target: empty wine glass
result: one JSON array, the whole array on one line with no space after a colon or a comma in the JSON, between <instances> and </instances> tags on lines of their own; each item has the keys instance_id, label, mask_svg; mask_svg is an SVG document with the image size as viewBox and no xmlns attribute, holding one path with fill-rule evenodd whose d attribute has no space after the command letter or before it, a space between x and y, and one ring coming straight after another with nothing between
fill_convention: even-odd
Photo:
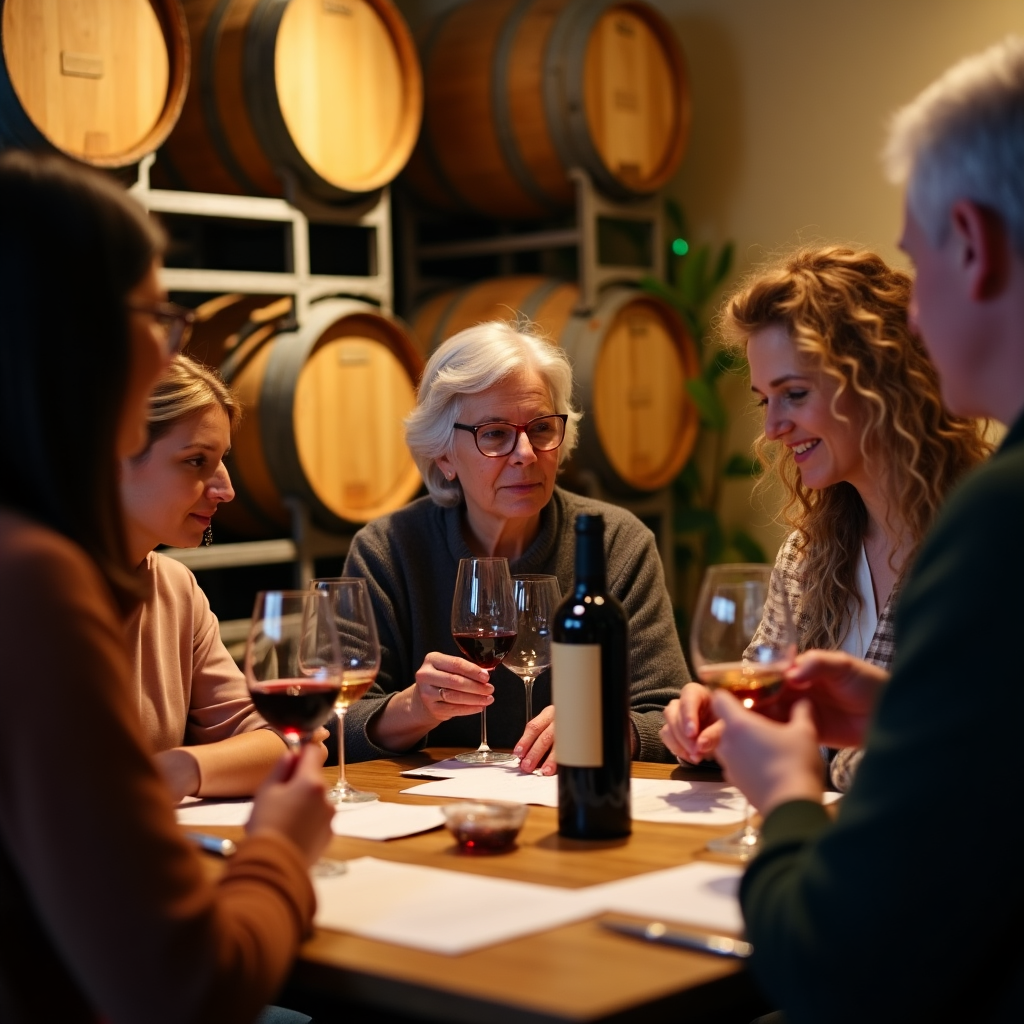
<instances>
[{"instance_id":1,"label":"empty wine glass","mask_svg":"<svg viewBox=\"0 0 1024 1024\"><path fill-rule=\"evenodd\" d=\"M525 687L527 723L533 718L532 697L533 685L538 676L550 667L551 620L561 600L561 594L557 578L553 575L526 574L513 576L513 595L517 612L517 638L502 664L522 679Z\"/></svg>"},{"instance_id":2,"label":"empty wine glass","mask_svg":"<svg viewBox=\"0 0 1024 1024\"><path fill-rule=\"evenodd\" d=\"M367 692L375 680L380 667L380 648L371 601L365 579L353 577L317 578L310 582L311 589L324 593L327 597L340 643L343 664L341 685L334 707L337 718L338 782L326 795L335 804L363 803L378 800L378 794L357 789L347 781L345 770L344 733L345 717L349 707Z\"/></svg>"},{"instance_id":3,"label":"empty wine glass","mask_svg":"<svg viewBox=\"0 0 1024 1024\"><path fill-rule=\"evenodd\" d=\"M515 642L517 618L507 558L465 558L460 560L452 607L451 624L453 638L466 658L490 672L500 663ZM481 709L481 743L477 749L457 755L458 760L469 763L490 763L512 760L513 754L491 750L487 742L486 707Z\"/></svg>"},{"instance_id":4,"label":"empty wine glass","mask_svg":"<svg viewBox=\"0 0 1024 1024\"><path fill-rule=\"evenodd\" d=\"M771 591L770 614L766 616L772 568L763 564L729 564L708 567L701 587L691 629L691 652L696 675L708 689L725 689L737 697L746 708L757 709L774 697L782 687L785 671L792 663L796 653L796 634L787 598L780 587ZM756 852L760 834L750 821L750 806L744 797L745 823L740 831L708 843L708 849L747 860Z\"/></svg>"}]
</instances>

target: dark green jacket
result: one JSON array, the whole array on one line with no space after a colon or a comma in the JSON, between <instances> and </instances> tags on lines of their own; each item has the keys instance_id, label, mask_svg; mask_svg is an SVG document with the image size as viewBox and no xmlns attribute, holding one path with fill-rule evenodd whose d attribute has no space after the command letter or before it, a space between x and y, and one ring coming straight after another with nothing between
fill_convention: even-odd
<instances>
[{"instance_id":1,"label":"dark green jacket","mask_svg":"<svg viewBox=\"0 0 1024 1024\"><path fill-rule=\"evenodd\" d=\"M764 850L742 880L741 899L749 937L757 948L752 967L765 993L785 1010L789 1024L832 1022L1024 1021L1024 653L1024 416L1020 417L991 461L974 471L951 496L921 550L901 596L896 619L896 662L867 738L865 758L833 825L819 805L797 800L774 809L764 824Z\"/></svg>"}]
</instances>

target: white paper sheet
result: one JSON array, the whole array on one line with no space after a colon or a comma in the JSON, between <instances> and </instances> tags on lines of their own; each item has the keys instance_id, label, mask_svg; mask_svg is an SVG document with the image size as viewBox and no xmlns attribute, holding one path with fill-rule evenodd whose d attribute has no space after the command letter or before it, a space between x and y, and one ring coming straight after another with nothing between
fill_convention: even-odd
<instances>
[{"instance_id":1,"label":"white paper sheet","mask_svg":"<svg viewBox=\"0 0 1024 1024\"><path fill-rule=\"evenodd\" d=\"M654 920L688 924L714 931L742 933L743 923L737 895L739 883L744 869L737 866L706 862L695 862L687 865L653 872L580 890L581 897L586 899L595 912L616 912Z\"/></svg>"},{"instance_id":2,"label":"white paper sheet","mask_svg":"<svg viewBox=\"0 0 1024 1024\"><path fill-rule=\"evenodd\" d=\"M631 784L632 818L640 821L713 825L742 824L745 814L745 802L739 790L720 782L712 782L633 778Z\"/></svg>"},{"instance_id":3,"label":"white paper sheet","mask_svg":"<svg viewBox=\"0 0 1024 1024\"><path fill-rule=\"evenodd\" d=\"M332 831L335 835L381 841L414 834L443 826L444 816L440 807L402 804L383 801L351 805L338 808L332 820Z\"/></svg>"},{"instance_id":4,"label":"white paper sheet","mask_svg":"<svg viewBox=\"0 0 1024 1024\"><path fill-rule=\"evenodd\" d=\"M501 800L553 807L557 807L557 776L540 776L533 774L524 774L518 770L493 765L478 767L454 777L442 778L405 789L401 792L418 796L486 800Z\"/></svg>"},{"instance_id":5,"label":"white paper sheet","mask_svg":"<svg viewBox=\"0 0 1024 1024\"><path fill-rule=\"evenodd\" d=\"M349 861L347 874L327 878L313 877L318 906L315 922L318 927L354 933L361 936L438 953L455 955L592 916L592 904L571 890L387 861L366 857Z\"/></svg>"},{"instance_id":6,"label":"white paper sheet","mask_svg":"<svg viewBox=\"0 0 1024 1024\"><path fill-rule=\"evenodd\" d=\"M197 826L213 825L228 826L246 825L253 809L253 802L249 800L196 800L192 798L186 798L176 808L178 824Z\"/></svg>"},{"instance_id":7,"label":"white paper sheet","mask_svg":"<svg viewBox=\"0 0 1024 1024\"><path fill-rule=\"evenodd\" d=\"M509 761L489 765L481 764L463 763L454 758L449 758L421 768L410 769L400 773L403 777L416 778L454 778L464 773L477 771L507 771L513 768L518 769L519 759L515 758Z\"/></svg>"},{"instance_id":8,"label":"white paper sheet","mask_svg":"<svg viewBox=\"0 0 1024 1024\"><path fill-rule=\"evenodd\" d=\"M633 819L657 822L721 825L738 824L744 820L742 795L734 788L718 782L691 782L672 780L632 779L631 786ZM488 800L501 800L557 807L557 777L529 775L501 766L488 766L407 788L401 792L418 796Z\"/></svg>"}]
</instances>

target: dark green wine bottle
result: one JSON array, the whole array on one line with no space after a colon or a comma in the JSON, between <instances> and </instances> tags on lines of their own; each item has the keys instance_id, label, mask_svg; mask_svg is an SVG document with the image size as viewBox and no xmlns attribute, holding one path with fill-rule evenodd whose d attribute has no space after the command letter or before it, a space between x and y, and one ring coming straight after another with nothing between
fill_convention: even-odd
<instances>
[{"instance_id":1,"label":"dark green wine bottle","mask_svg":"<svg viewBox=\"0 0 1024 1024\"><path fill-rule=\"evenodd\" d=\"M558 764L559 834L580 839L599 839L625 836L631 832L628 652L628 619L620 602L606 590L603 519L601 515L578 515L575 526L575 588L557 609L552 630L552 686L556 731L556 753Z\"/></svg>"}]
</instances>

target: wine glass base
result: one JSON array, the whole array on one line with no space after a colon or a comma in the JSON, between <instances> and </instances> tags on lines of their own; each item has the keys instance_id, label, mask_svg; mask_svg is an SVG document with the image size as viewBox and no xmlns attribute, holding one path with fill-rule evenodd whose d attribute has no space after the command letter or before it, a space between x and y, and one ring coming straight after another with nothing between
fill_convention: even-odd
<instances>
[{"instance_id":1,"label":"wine glass base","mask_svg":"<svg viewBox=\"0 0 1024 1024\"><path fill-rule=\"evenodd\" d=\"M720 855L729 856L744 862L753 858L760 851L760 834L758 830L751 827L746 827L726 836L711 840L707 843L706 848L710 851Z\"/></svg>"},{"instance_id":2,"label":"wine glass base","mask_svg":"<svg viewBox=\"0 0 1024 1024\"><path fill-rule=\"evenodd\" d=\"M494 751L486 748L466 752L456 755L455 759L463 763L474 764L497 763L510 761L515 759L515 755L506 752Z\"/></svg>"},{"instance_id":3,"label":"wine glass base","mask_svg":"<svg viewBox=\"0 0 1024 1024\"><path fill-rule=\"evenodd\" d=\"M325 878L330 877L335 877L347 873L348 869L348 864L344 861L340 861L327 858L319 858L310 869L310 874L315 877Z\"/></svg>"},{"instance_id":4,"label":"wine glass base","mask_svg":"<svg viewBox=\"0 0 1024 1024\"><path fill-rule=\"evenodd\" d=\"M378 794L357 789L346 782L337 785L326 792L326 799L334 806L373 802L379 799Z\"/></svg>"}]
</instances>

